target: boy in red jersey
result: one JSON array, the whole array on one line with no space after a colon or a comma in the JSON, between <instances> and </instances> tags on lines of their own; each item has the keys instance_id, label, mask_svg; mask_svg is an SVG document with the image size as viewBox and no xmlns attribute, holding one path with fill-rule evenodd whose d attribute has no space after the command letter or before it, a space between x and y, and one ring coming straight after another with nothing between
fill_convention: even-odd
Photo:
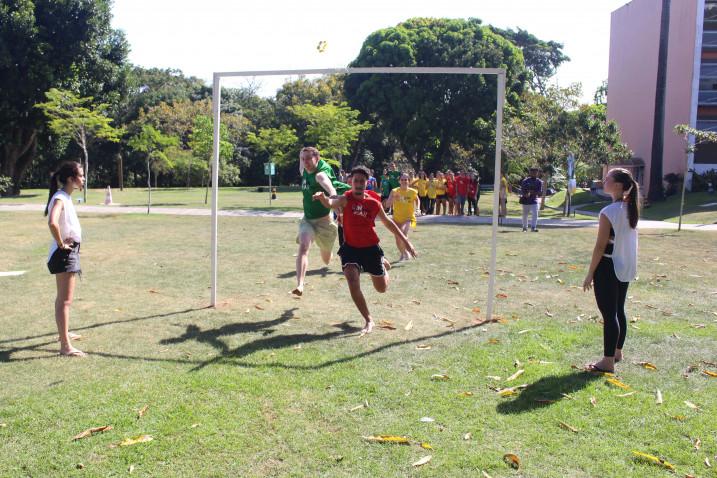
<instances>
[{"instance_id":1,"label":"boy in red jersey","mask_svg":"<svg viewBox=\"0 0 717 478\"><path fill-rule=\"evenodd\" d=\"M361 335L371 332L374 322L360 287L360 272L368 272L371 276L374 288L381 293L387 290L389 282L387 269L391 266L384 257L375 228L375 219L377 215L383 223L405 246L407 251L415 257L416 253L415 249L398 227L386 214L380 202L366 192L366 184L370 173L364 166L356 166L351 171L351 190L338 197L326 197L322 191L314 194L313 199L321 202L325 207L336 209L343 208L344 243L340 248L338 253L342 261L342 267L354 302L366 322Z\"/></svg>"}]
</instances>

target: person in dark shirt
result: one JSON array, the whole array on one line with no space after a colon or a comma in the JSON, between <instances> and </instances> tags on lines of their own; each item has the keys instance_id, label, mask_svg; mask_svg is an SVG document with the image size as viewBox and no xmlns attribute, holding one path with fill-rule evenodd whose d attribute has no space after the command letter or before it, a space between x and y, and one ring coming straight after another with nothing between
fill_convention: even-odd
<instances>
[{"instance_id":1,"label":"person in dark shirt","mask_svg":"<svg viewBox=\"0 0 717 478\"><path fill-rule=\"evenodd\" d=\"M523 232L527 231L528 223L528 214L531 213L531 230L537 233L538 213L539 207L538 198L542 196L543 183L538 177L539 169L536 167L531 167L529 176L522 180L520 185L521 193L519 201L522 206L522 222Z\"/></svg>"}]
</instances>

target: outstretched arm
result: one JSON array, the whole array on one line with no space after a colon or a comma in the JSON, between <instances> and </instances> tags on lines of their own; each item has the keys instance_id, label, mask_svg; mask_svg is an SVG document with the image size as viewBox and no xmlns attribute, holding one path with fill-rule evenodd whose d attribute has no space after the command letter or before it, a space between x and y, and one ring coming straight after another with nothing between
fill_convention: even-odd
<instances>
[{"instance_id":1,"label":"outstretched arm","mask_svg":"<svg viewBox=\"0 0 717 478\"><path fill-rule=\"evenodd\" d=\"M336 196L337 193L329 177L325 173L321 172L316 175L316 180L319 185L331 196Z\"/></svg>"},{"instance_id":2,"label":"outstretched arm","mask_svg":"<svg viewBox=\"0 0 717 478\"><path fill-rule=\"evenodd\" d=\"M394 194L393 190L392 190L389 195L389 196L386 201L385 207L389 208L392 207L394 199Z\"/></svg>"},{"instance_id":3,"label":"outstretched arm","mask_svg":"<svg viewBox=\"0 0 717 478\"><path fill-rule=\"evenodd\" d=\"M315 193L311 198L318 201L327 208L334 209L339 209L345 207L347 200L345 196L340 196L328 197L322 192L320 191Z\"/></svg>"},{"instance_id":4,"label":"outstretched arm","mask_svg":"<svg viewBox=\"0 0 717 478\"><path fill-rule=\"evenodd\" d=\"M384 208L379 208L378 215L382 222L389 231L393 233L396 238L401 240L406 248L406 249L413 257L417 257L417 254L413 246L404 234L391 218L388 217L383 209Z\"/></svg>"}]
</instances>

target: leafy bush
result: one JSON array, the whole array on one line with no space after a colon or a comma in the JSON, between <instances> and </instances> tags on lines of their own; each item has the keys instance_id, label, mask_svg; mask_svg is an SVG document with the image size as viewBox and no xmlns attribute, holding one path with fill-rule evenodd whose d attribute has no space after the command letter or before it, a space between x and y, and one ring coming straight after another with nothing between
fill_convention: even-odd
<instances>
[{"instance_id":1,"label":"leafy bush","mask_svg":"<svg viewBox=\"0 0 717 478\"><path fill-rule=\"evenodd\" d=\"M712 169L699 174L698 174L693 171L692 182L692 191L695 192L708 191L708 183L712 184L713 189L717 187L717 170Z\"/></svg>"},{"instance_id":2,"label":"leafy bush","mask_svg":"<svg viewBox=\"0 0 717 478\"><path fill-rule=\"evenodd\" d=\"M0 194L2 194L9 190L12 184L12 181L10 177L0 175Z\"/></svg>"}]
</instances>

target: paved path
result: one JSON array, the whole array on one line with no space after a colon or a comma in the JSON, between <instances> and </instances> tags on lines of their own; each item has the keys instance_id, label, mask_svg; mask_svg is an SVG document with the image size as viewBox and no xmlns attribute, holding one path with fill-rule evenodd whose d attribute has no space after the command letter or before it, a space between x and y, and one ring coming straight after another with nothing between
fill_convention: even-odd
<instances>
[{"instance_id":1,"label":"paved path","mask_svg":"<svg viewBox=\"0 0 717 478\"><path fill-rule=\"evenodd\" d=\"M264 217L298 219L304 215L298 211L254 210L241 210L221 210L217 213L221 216L240 217ZM430 224L491 224L492 218L488 216L422 216L417 218L418 222ZM146 214L146 207L102 206L77 205L76 210L81 213L114 214ZM563 228L596 227L598 220L581 220L566 218L559 219L540 219L538 227L558 227ZM153 207L150 214L171 215L211 216L211 209ZM0 206L0 212L27 211L43 212L45 205L37 204L9 204ZM676 230L678 224L664 221L639 220L639 229L661 229ZM684 230L717 231L717 224L682 224ZM507 218L504 225L520 227L521 223L520 218Z\"/></svg>"}]
</instances>

